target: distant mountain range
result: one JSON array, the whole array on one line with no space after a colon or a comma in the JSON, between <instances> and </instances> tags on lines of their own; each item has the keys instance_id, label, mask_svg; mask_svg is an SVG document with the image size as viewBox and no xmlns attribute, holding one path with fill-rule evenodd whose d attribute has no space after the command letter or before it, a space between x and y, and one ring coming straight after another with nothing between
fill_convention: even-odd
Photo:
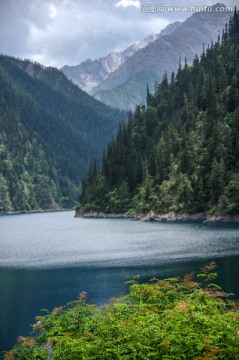
<instances>
[{"instance_id":1,"label":"distant mountain range","mask_svg":"<svg viewBox=\"0 0 239 360\"><path fill-rule=\"evenodd\" d=\"M206 47L217 40L223 28L233 13L227 12L212 12L199 12L195 13L185 21L181 23L177 22L169 25L159 34L152 34L140 42L129 47L124 51L116 53L112 53L103 58L93 61L89 59L76 66L64 66L61 70L80 87L93 95L97 99L113 107L124 109L134 108L137 103L145 102L147 83L152 90L156 81L160 82L165 71L169 74L173 71L177 70L179 63L179 59L187 59L187 63L191 64L196 54L200 55L203 50L203 43ZM213 8L225 6L222 4L216 4Z\"/></svg>"},{"instance_id":2,"label":"distant mountain range","mask_svg":"<svg viewBox=\"0 0 239 360\"><path fill-rule=\"evenodd\" d=\"M15 58L1 55L0 60L0 196L0 212L63 207L71 207L77 201L81 182L94 158L99 161L104 148L107 144L109 138L113 135L124 116L120 111L114 110L94 99L75 85L60 71L52 67L47 68L27 60L23 61Z\"/></svg>"},{"instance_id":3,"label":"distant mountain range","mask_svg":"<svg viewBox=\"0 0 239 360\"><path fill-rule=\"evenodd\" d=\"M90 92L98 85L109 77L111 73L115 71L130 57L136 52L140 49L144 48L150 43L156 40L160 36L156 34L152 34L147 37L141 41L130 46L121 52L113 52L102 58L94 60L88 59L80 64L75 66L70 66L66 65L60 69L64 72L67 77L71 79L81 88L86 91Z\"/></svg>"}]
</instances>

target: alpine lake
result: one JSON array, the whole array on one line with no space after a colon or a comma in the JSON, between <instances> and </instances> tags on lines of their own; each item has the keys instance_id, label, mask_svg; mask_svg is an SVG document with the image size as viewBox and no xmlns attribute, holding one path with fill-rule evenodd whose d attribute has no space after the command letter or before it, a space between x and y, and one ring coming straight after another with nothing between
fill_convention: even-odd
<instances>
[{"instance_id":1,"label":"alpine lake","mask_svg":"<svg viewBox=\"0 0 239 360\"><path fill-rule=\"evenodd\" d=\"M128 286L127 281L138 275L140 283L155 278L160 278L180 276L190 272L200 273L202 266L211 261L216 261L217 265L218 278L217 282L225 291L234 293L236 298L239 298L239 224L223 224L191 222L149 222L135 221L131 219L96 219L74 218L74 211L8 215L0 216L0 351L9 350L16 342L19 335L28 336L32 330L31 325L35 323L35 316L42 314L41 309L52 309L75 300L81 292L86 291L88 302L93 302L99 305L106 303L113 297L117 297L127 293Z\"/></svg>"}]
</instances>

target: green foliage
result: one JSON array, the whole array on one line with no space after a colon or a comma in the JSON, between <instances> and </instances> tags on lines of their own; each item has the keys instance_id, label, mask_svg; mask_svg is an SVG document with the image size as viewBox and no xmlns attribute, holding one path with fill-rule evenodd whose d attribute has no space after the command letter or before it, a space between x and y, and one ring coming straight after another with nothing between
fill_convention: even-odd
<instances>
[{"instance_id":1,"label":"green foliage","mask_svg":"<svg viewBox=\"0 0 239 360\"><path fill-rule=\"evenodd\" d=\"M9 192L7 183L6 179L2 176L0 176L0 209L1 209L6 212L6 211L10 211L12 209L12 205L9 196Z\"/></svg>"},{"instance_id":2,"label":"green foliage","mask_svg":"<svg viewBox=\"0 0 239 360\"><path fill-rule=\"evenodd\" d=\"M149 212L154 209L157 201L157 197L153 184L153 180L152 176L149 175L147 168L146 169L146 174L144 175L144 179L141 185L137 188L137 193L132 200L131 204L132 208L133 209L139 213L145 213Z\"/></svg>"},{"instance_id":3,"label":"green foliage","mask_svg":"<svg viewBox=\"0 0 239 360\"><path fill-rule=\"evenodd\" d=\"M116 212L146 213L151 212L166 213L170 211L178 213L188 213L205 212L219 214L237 214L239 210L239 100L239 36L238 15L237 10L223 35L222 43L212 44L200 58L196 57L192 66L180 67L176 75L172 73L170 83L166 74L160 84L156 84L154 96L147 87L147 106L137 106L134 115L130 114L127 126L121 123L116 137L112 139L104 155L102 168L92 181L90 172L83 185L80 209L95 209L94 203L98 204L97 211ZM97 177L104 177L104 191L100 193L96 191ZM120 201L120 207L118 197L124 198L124 202Z\"/></svg>"},{"instance_id":4,"label":"green foliage","mask_svg":"<svg viewBox=\"0 0 239 360\"><path fill-rule=\"evenodd\" d=\"M71 207L78 201L80 184L93 158L100 162L100 155L109 138L116 130L119 122L125 114L110 108L93 99L71 82L59 70L52 68L47 68L35 63L1 55L0 62L0 211L42 209L61 207Z\"/></svg>"},{"instance_id":5,"label":"green foliage","mask_svg":"<svg viewBox=\"0 0 239 360\"><path fill-rule=\"evenodd\" d=\"M227 294L223 293L218 285L207 283L216 278L214 271L215 263L210 263L205 266L200 277L207 281L206 287L195 281L192 275L186 275L183 279L173 278L162 280L155 279L146 284L140 284L135 280L131 281L128 295L114 300L109 304L101 307L87 304L85 300L86 294L82 293L78 300L63 307L56 308L50 313L36 318L37 322L33 326L34 332L32 337L18 337L18 345L5 355L5 360L29 359L70 360L111 360L116 359L129 360L140 359L151 360L170 359L174 360L193 359L239 359L239 310L235 302L229 299Z\"/></svg>"},{"instance_id":6,"label":"green foliage","mask_svg":"<svg viewBox=\"0 0 239 360\"><path fill-rule=\"evenodd\" d=\"M115 211L117 212L115 213L121 213L129 210L130 203L129 198L130 194L129 196L128 183L124 182L112 191L109 192L106 196L106 212L111 213Z\"/></svg>"},{"instance_id":7,"label":"green foliage","mask_svg":"<svg viewBox=\"0 0 239 360\"><path fill-rule=\"evenodd\" d=\"M232 214L239 213L239 190L238 192L239 186L239 174L233 174L232 178L226 187L223 195L222 198L223 205L227 214Z\"/></svg>"}]
</instances>

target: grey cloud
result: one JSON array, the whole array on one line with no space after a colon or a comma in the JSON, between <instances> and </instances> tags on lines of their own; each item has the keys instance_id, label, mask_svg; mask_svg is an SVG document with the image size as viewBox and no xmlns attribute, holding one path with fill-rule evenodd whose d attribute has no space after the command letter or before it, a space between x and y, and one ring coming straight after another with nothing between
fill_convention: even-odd
<instances>
[{"instance_id":1,"label":"grey cloud","mask_svg":"<svg viewBox=\"0 0 239 360\"><path fill-rule=\"evenodd\" d=\"M88 1L80 0L0 0L0 51L12 55L35 60L47 65L60 67L66 64L72 65L78 64L88 58L94 59L103 56L112 51L120 50L153 32L158 32L170 22L182 20L191 15L191 13L142 14L137 7L114 7L118 0L94 0ZM191 1L176 1L169 0L166 5L192 5ZM163 0L142 0L141 4L154 3L162 4ZM193 5L204 5L201 0L194 0ZM207 1L207 5L215 4L215 1ZM225 5L235 5L235 2L231 1Z\"/></svg>"}]
</instances>

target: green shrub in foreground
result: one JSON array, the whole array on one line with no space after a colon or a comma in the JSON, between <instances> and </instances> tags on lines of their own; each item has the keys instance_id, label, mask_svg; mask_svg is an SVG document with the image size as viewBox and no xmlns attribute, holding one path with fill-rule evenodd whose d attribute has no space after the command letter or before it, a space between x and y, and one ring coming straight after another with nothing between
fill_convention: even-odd
<instances>
[{"instance_id":1,"label":"green shrub in foreground","mask_svg":"<svg viewBox=\"0 0 239 360\"><path fill-rule=\"evenodd\" d=\"M192 276L186 275L183 279L173 278L162 280L155 280L147 284L139 284L135 281L131 282L129 294L113 301L109 304L101 307L90 305L85 302L85 294L81 294L80 299L63 307L56 308L50 313L36 318L37 322L34 326L34 337L19 337L19 343L10 352L5 355L5 359L40 360L106 360L171 359L175 360L180 359L239 359L239 312L236 302L229 300L227 295L215 284L210 284L203 288L200 283L193 280ZM217 275L211 271L215 265L211 263L204 267L204 273L199 275L209 282Z\"/></svg>"}]
</instances>

